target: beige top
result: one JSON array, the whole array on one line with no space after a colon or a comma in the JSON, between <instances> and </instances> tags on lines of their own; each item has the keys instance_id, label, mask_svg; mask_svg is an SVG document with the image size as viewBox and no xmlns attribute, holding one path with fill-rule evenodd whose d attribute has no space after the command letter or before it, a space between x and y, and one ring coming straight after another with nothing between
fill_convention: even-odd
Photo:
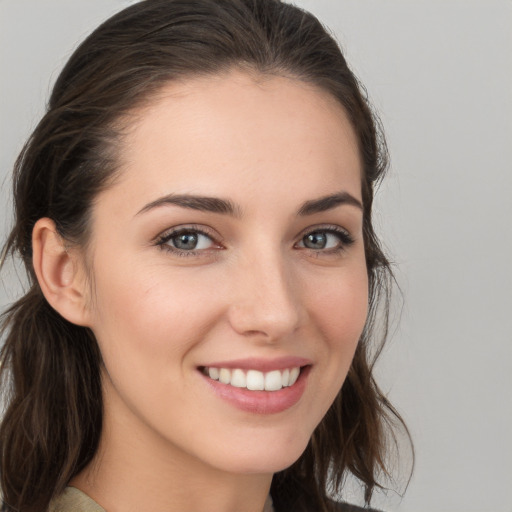
<instances>
[{"instance_id":1,"label":"beige top","mask_svg":"<svg viewBox=\"0 0 512 512\"><path fill-rule=\"evenodd\" d=\"M76 488L72 487L67 487L61 495L50 503L49 512L107 512L88 496L84 493ZM274 512L270 495L265 505L264 512Z\"/></svg>"},{"instance_id":2,"label":"beige top","mask_svg":"<svg viewBox=\"0 0 512 512\"><path fill-rule=\"evenodd\" d=\"M76 488L72 487L67 487L61 495L50 503L49 512L107 512L88 496L84 493Z\"/></svg>"}]
</instances>

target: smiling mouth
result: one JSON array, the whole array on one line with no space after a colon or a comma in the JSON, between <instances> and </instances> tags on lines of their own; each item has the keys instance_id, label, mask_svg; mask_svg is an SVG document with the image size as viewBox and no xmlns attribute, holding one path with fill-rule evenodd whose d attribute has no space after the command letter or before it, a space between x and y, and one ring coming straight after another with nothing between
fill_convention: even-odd
<instances>
[{"instance_id":1,"label":"smiling mouth","mask_svg":"<svg viewBox=\"0 0 512 512\"><path fill-rule=\"evenodd\" d=\"M200 368L202 373L211 379L232 387L241 388L253 391L278 391L284 388L293 386L297 380L303 367L292 367L281 370L274 370L267 372L263 372L256 370L251 370L209 367Z\"/></svg>"}]
</instances>

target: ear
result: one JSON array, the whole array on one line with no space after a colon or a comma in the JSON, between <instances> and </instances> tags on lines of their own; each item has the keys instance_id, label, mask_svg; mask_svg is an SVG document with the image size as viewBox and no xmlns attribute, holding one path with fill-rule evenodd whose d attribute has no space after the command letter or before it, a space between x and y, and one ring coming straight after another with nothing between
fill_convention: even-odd
<instances>
[{"instance_id":1,"label":"ear","mask_svg":"<svg viewBox=\"0 0 512 512\"><path fill-rule=\"evenodd\" d=\"M42 218L37 221L32 232L33 264L34 270L41 289L49 304L63 317L71 323L83 326L89 326L89 317L87 295L87 286L83 269L83 263L79 259L76 251L68 251L62 238L57 232L55 224L50 218Z\"/></svg>"}]
</instances>

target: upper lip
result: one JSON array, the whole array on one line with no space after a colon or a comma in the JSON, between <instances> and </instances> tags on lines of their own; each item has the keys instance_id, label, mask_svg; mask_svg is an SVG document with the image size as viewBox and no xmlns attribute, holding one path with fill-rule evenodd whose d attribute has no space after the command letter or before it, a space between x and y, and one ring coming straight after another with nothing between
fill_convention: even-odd
<instances>
[{"instance_id":1,"label":"upper lip","mask_svg":"<svg viewBox=\"0 0 512 512\"><path fill-rule=\"evenodd\" d=\"M258 358L247 358L225 361L218 361L202 365L202 367L206 367L249 370L257 370L263 372L267 372L275 370L283 370L296 367L301 367L311 365L312 361L305 358L293 356L286 356L272 359Z\"/></svg>"}]
</instances>

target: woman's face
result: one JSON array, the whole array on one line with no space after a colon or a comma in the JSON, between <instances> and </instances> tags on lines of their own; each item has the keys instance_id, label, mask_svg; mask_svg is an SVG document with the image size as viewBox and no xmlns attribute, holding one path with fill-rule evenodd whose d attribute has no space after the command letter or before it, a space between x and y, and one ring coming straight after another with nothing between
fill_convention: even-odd
<instances>
[{"instance_id":1,"label":"woman's face","mask_svg":"<svg viewBox=\"0 0 512 512\"><path fill-rule=\"evenodd\" d=\"M291 465L305 448L312 433L332 403L345 378L366 319L368 285L362 234L361 167L355 135L340 105L326 93L297 80L274 76L256 76L234 71L224 75L169 84L152 104L140 112L122 145L120 180L98 196L93 212L90 257L92 279L89 324L97 338L104 361L105 418L113 437L121 438L129 451L231 472L271 473Z\"/></svg>"}]
</instances>

